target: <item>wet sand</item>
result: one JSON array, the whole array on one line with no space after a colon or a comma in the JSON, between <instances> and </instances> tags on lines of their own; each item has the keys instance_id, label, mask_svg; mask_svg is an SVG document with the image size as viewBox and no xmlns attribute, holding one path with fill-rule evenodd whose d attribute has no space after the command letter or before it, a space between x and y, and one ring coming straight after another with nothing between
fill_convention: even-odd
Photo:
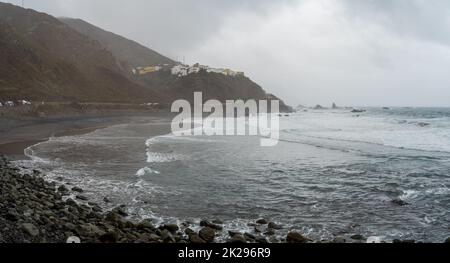
<instances>
[{"instance_id":1,"label":"wet sand","mask_svg":"<svg viewBox=\"0 0 450 263\"><path fill-rule=\"evenodd\" d=\"M92 115L69 117L50 118L12 119L0 118L0 155L4 155L11 159L16 160L25 159L24 150L27 148L40 142L46 141L52 137L58 137L76 135L89 133L109 126L127 123L135 117L141 117L145 116L152 117L168 117L170 113L155 112L155 113L136 114L112 116L98 116Z\"/></svg>"}]
</instances>

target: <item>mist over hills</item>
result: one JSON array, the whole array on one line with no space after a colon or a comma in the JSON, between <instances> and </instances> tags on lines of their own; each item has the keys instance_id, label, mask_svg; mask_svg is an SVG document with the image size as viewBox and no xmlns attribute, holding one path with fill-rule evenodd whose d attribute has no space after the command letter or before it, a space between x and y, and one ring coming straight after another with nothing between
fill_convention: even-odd
<instances>
[{"instance_id":1,"label":"mist over hills","mask_svg":"<svg viewBox=\"0 0 450 263\"><path fill-rule=\"evenodd\" d=\"M135 83L126 77L112 53L108 51L99 43L80 33L51 16L28 9L24 9L13 5L0 3L0 54L0 93L2 98L9 99L19 99L24 98L32 100L61 101L79 101L126 102L142 100L161 100L162 96Z\"/></svg>"},{"instance_id":2,"label":"mist over hills","mask_svg":"<svg viewBox=\"0 0 450 263\"><path fill-rule=\"evenodd\" d=\"M80 33L99 42L108 50L113 53L122 66L131 72L131 68L139 66L166 64L176 65L176 62L134 41L125 38L119 35L104 30L86 22L80 19L66 18L59 18L59 20L68 25Z\"/></svg>"},{"instance_id":3,"label":"mist over hills","mask_svg":"<svg viewBox=\"0 0 450 263\"><path fill-rule=\"evenodd\" d=\"M0 99L23 99L49 101L106 102L127 102L131 103L156 102L168 104L177 99L192 100L194 91L202 91L205 99L216 99L223 101L230 99L273 99L272 95L268 94L258 85L245 76L232 77L214 73L201 72L184 77L179 77L166 72L159 72L142 76L136 76L131 73L134 67L166 64L172 66L180 64L136 42L97 27L79 19L63 18L58 19L46 14L0 2ZM289 107L281 103L282 110L289 111Z\"/></svg>"}]
</instances>

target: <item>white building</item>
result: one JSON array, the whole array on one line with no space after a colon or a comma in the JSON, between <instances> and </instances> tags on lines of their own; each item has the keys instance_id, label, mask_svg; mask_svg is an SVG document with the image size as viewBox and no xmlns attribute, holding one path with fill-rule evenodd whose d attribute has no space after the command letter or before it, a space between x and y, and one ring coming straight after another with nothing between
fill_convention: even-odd
<instances>
[{"instance_id":1,"label":"white building","mask_svg":"<svg viewBox=\"0 0 450 263\"><path fill-rule=\"evenodd\" d=\"M207 66L203 65L201 65L197 63L192 66L184 65L180 65L174 66L171 70L172 75L177 75L175 76L181 77L186 76L192 74L196 74L200 72L202 70L204 70L209 73L213 73L222 74L228 76L242 76L245 74L242 72L236 72L232 70L228 69L215 68L211 68Z\"/></svg>"},{"instance_id":2,"label":"white building","mask_svg":"<svg viewBox=\"0 0 450 263\"><path fill-rule=\"evenodd\" d=\"M31 102L24 100L19 100L19 102L18 100L19 104L24 105L31 105Z\"/></svg>"},{"instance_id":3,"label":"white building","mask_svg":"<svg viewBox=\"0 0 450 263\"><path fill-rule=\"evenodd\" d=\"M174 66L171 70L172 75L176 75L180 77L183 76L187 76L189 73L189 69L190 67L186 65L176 65L178 66Z\"/></svg>"}]
</instances>

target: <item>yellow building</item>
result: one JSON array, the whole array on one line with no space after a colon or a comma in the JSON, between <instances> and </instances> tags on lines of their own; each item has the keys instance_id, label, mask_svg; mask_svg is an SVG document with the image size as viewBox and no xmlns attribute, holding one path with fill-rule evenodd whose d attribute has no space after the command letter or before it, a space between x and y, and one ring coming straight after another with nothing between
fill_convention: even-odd
<instances>
[{"instance_id":1,"label":"yellow building","mask_svg":"<svg viewBox=\"0 0 450 263\"><path fill-rule=\"evenodd\" d=\"M149 66L151 67L146 67L138 69L138 74L141 75L152 73L159 71L162 68L158 66Z\"/></svg>"}]
</instances>

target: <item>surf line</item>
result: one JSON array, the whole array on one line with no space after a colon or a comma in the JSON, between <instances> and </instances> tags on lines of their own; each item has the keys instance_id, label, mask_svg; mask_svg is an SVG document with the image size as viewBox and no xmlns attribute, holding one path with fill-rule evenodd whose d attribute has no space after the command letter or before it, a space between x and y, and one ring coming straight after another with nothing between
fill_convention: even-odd
<instances>
[{"instance_id":1,"label":"surf line","mask_svg":"<svg viewBox=\"0 0 450 263\"><path fill-rule=\"evenodd\" d=\"M225 104L217 100L209 100L203 103L203 96L202 92L194 92L194 103L193 107L188 100L178 100L173 103L171 109L171 113L180 113L172 121L171 127L173 135L178 136L261 136L261 146L268 147L275 146L279 143L280 127L279 111L280 113L280 100L271 100L270 109L268 109L268 100L262 100L258 101L254 100L227 100ZM205 119L202 114L211 114Z\"/></svg>"}]
</instances>

